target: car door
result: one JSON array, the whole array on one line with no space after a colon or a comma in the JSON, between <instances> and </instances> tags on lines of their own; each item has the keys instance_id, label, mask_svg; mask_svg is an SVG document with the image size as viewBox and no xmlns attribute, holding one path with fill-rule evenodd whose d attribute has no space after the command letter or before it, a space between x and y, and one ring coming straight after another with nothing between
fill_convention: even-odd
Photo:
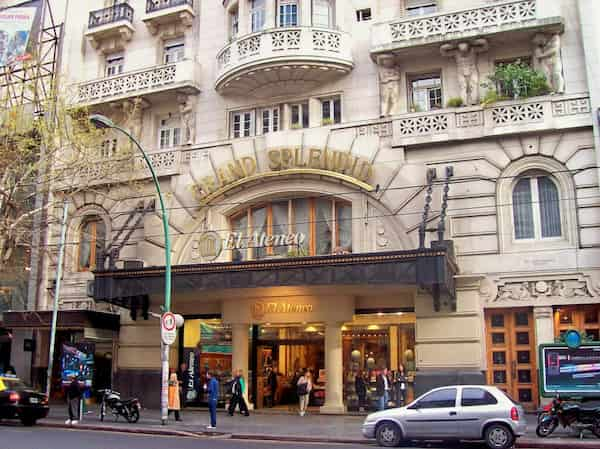
<instances>
[{"instance_id":1,"label":"car door","mask_svg":"<svg viewBox=\"0 0 600 449\"><path fill-rule=\"evenodd\" d=\"M460 437L466 439L476 439L482 437L483 425L488 419L498 415L498 400L490 392L483 388L475 387L462 387L461 392L460 405L458 409L459 426L461 435Z\"/></svg>"},{"instance_id":2,"label":"car door","mask_svg":"<svg viewBox=\"0 0 600 449\"><path fill-rule=\"evenodd\" d=\"M456 402L457 396L457 388L442 388L431 391L406 408L404 419L406 438L424 439L449 438L458 436L458 422Z\"/></svg>"}]
</instances>

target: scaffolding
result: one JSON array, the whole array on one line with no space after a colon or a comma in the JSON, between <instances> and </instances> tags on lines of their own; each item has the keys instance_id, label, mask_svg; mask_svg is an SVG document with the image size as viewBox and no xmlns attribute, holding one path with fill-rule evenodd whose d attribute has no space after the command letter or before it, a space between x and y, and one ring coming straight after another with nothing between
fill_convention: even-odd
<instances>
[{"instance_id":1,"label":"scaffolding","mask_svg":"<svg viewBox=\"0 0 600 449\"><path fill-rule=\"evenodd\" d=\"M0 108L7 109L27 105L31 105L33 113L43 115L47 105L52 104L56 90L57 69L60 53L63 30L63 23L57 24L49 0L28 0L30 1L17 2L7 8L0 8L0 10L18 7L36 6L40 9L37 21L38 25L37 29L33 28L29 47L33 56L24 61L0 67L0 98L2 102Z\"/></svg>"}]
</instances>

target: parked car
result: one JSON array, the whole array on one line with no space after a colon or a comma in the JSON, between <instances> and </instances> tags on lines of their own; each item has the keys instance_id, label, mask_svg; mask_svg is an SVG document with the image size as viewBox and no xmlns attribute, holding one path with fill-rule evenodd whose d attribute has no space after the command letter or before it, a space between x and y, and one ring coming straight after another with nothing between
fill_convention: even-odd
<instances>
[{"instance_id":1,"label":"parked car","mask_svg":"<svg viewBox=\"0 0 600 449\"><path fill-rule=\"evenodd\" d=\"M369 414L364 421L362 429L363 436L367 438L375 438L380 446L394 447L407 440L434 440L455 441L459 440L484 441L490 449L507 449L513 446L515 439L524 434L526 426L523 408L498 388L490 386L450 386L433 389L406 406Z\"/></svg>"},{"instance_id":2,"label":"parked car","mask_svg":"<svg viewBox=\"0 0 600 449\"><path fill-rule=\"evenodd\" d=\"M29 426L34 425L38 419L41 419L47 416L49 409L47 396L28 386L15 376L0 376L0 419L20 419L24 425Z\"/></svg>"}]
</instances>

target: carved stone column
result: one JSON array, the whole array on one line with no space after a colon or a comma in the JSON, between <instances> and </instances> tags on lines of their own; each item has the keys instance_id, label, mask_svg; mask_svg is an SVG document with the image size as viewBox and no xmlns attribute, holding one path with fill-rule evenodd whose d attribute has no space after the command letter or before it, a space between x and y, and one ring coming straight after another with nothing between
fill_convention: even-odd
<instances>
[{"instance_id":1,"label":"carved stone column","mask_svg":"<svg viewBox=\"0 0 600 449\"><path fill-rule=\"evenodd\" d=\"M249 4L249 0L239 0L238 7L238 36L244 36L250 32L250 27Z\"/></svg>"}]
</instances>

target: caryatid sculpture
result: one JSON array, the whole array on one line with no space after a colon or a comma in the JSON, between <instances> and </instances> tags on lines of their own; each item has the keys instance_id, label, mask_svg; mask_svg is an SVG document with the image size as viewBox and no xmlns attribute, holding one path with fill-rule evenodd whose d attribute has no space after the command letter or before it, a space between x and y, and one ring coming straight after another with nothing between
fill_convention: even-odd
<instances>
[{"instance_id":1,"label":"caryatid sculpture","mask_svg":"<svg viewBox=\"0 0 600 449\"><path fill-rule=\"evenodd\" d=\"M193 111L193 104L190 96L180 94L177 98L178 99L180 116L182 125L184 144L189 145L193 144L195 140L195 123Z\"/></svg>"},{"instance_id":2,"label":"caryatid sculpture","mask_svg":"<svg viewBox=\"0 0 600 449\"><path fill-rule=\"evenodd\" d=\"M380 103L381 109L380 113L381 117L396 115L400 113L399 107L400 105L400 87L401 75L394 56L387 55L377 57L377 61L379 72L380 98Z\"/></svg>"},{"instance_id":3,"label":"caryatid sculpture","mask_svg":"<svg viewBox=\"0 0 600 449\"><path fill-rule=\"evenodd\" d=\"M550 36L541 33L537 33L533 39L534 48L533 55L533 67L544 74L553 93L563 93L565 90L565 82L563 74L563 66L561 56L561 43L559 34L554 34Z\"/></svg>"},{"instance_id":4,"label":"caryatid sculpture","mask_svg":"<svg viewBox=\"0 0 600 449\"><path fill-rule=\"evenodd\" d=\"M486 39L477 39L471 42L461 42L457 44L445 44L440 47L440 51L443 56L455 58L457 66L457 74L460 92L460 96L467 105L474 105L479 103L479 72L477 64L477 54L488 50L489 46Z\"/></svg>"}]
</instances>

